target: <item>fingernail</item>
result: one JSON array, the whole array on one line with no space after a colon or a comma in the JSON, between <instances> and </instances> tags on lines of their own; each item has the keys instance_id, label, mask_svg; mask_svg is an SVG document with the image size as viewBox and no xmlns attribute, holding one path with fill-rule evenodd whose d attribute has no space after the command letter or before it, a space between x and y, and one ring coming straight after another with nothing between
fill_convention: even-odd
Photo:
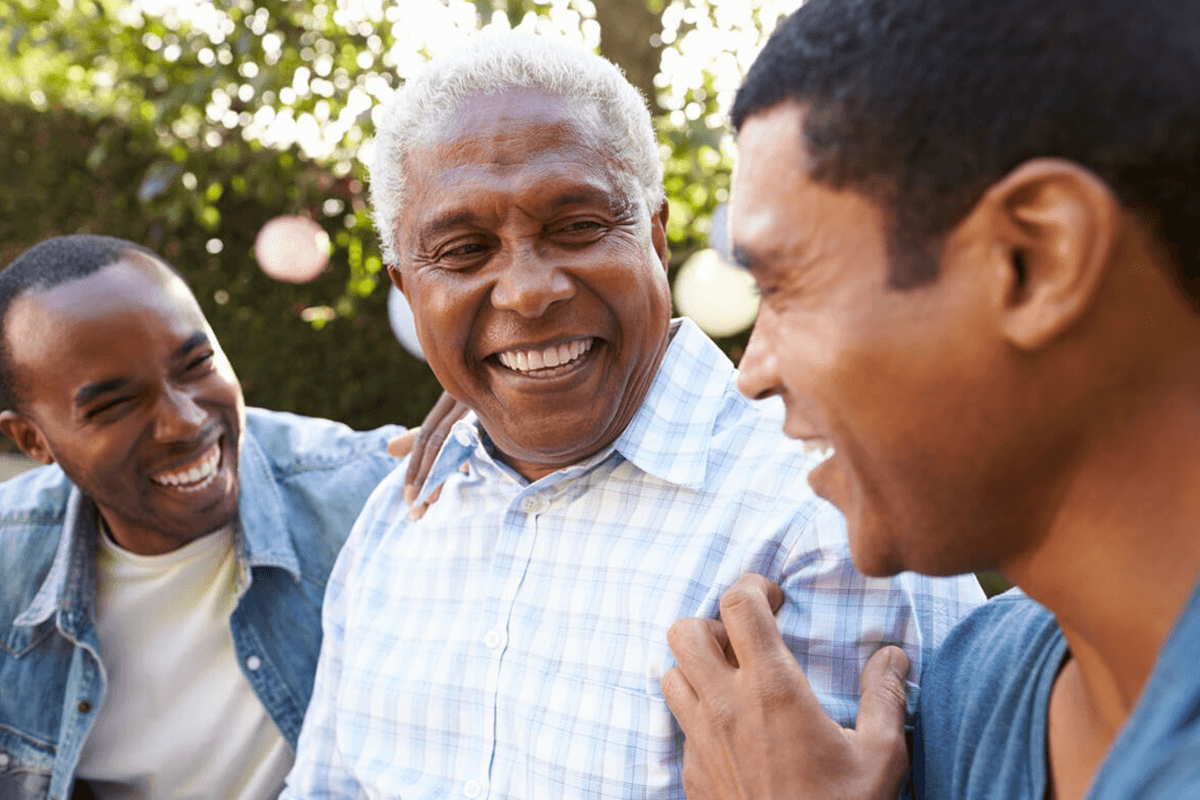
<instances>
[{"instance_id":1,"label":"fingernail","mask_svg":"<svg viewBox=\"0 0 1200 800\"><path fill-rule=\"evenodd\" d=\"M412 506L416 498L417 493L415 487L405 485L403 492L403 499L406 504Z\"/></svg>"}]
</instances>

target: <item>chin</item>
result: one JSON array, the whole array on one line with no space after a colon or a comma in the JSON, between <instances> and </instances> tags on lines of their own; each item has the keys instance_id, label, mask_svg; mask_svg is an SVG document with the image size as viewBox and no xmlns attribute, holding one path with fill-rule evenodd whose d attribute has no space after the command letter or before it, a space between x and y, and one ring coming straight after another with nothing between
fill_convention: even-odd
<instances>
[{"instance_id":1,"label":"chin","mask_svg":"<svg viewBox=\"0 0 1200 800\"><path fill-rule=\"evenodd\" d=\"M871 577L889 577L901 572L916 569L898 550L893 532L889 526L864 523L861 519L855 520L847 517L847 534L852 561L857 569L864 575Z\"/></svg>"}]
</instances>

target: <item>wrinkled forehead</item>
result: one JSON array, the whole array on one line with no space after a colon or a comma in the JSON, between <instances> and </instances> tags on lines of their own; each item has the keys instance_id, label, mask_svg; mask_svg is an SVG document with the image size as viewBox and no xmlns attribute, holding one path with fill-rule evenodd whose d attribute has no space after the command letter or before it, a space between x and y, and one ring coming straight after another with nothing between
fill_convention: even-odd
<instances>
[{"instance_id":1,"label":"wrinkled forehead","mask_svg":"<svg viewBox=\"0 0 1200 800\"><path fill-rule=\"evenodd\" d=\"M505 88L497 90L470 93L461 99L456 107L431 119L419 130L416 141L429 145L478 135L482 132L502 130L512 125L536 123L546 126L568 126L589 146L607 145L612 150L615 135L603 118L598 104L587 98L579 98L530 88Z\"/></svg>"},{"instance_id":2,"label":"wrinkled forehead","mask_svg":"<svg viewBox=\"0 0 1200 800\"><path fill-rule=\"evenodd\" d=\"M483 169L499 170L521 167L552 151L568 150L583 159L578 171L604 176L605 181L626 194L641 194L639 178L628 156L617 145L618 134L604 118L597 103L587 98L575 98L533 89L512 88L496 91L470 94L454 109L435 120L413 142L401 163L407 182L430 178L429 169L440 175L452 161L459 166L472 163ZM426 157L434 151L440 155L432 159Z\"/></svg>"}]
</instances>

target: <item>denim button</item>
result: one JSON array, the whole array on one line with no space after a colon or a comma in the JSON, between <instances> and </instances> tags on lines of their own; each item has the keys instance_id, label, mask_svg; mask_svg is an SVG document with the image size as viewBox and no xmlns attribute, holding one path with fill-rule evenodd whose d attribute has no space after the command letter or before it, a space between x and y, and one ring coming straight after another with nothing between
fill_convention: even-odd
<instances>
[{"instance_id":1,"label":"denim button","mask_svg":"<svg viewBox=\"0 0 1200 800\"><path fill-rule=\"evenodd\" d=\"M89 713L92 709L92 705L89 700L85 699L79 702L77 707L79 712L84 714Z\"/></svg>"},{"instance_id":2,"label":"denim button","mask_svg":"<svg viewBox=\"0 0 1200 800\"><path fill-rule=\"evenodd\" d=\"M257 671L261 666L261 662L260 658L254 655L252 655L246 659L246 667L251 671Z\"/></svg>"},{"instance_id":3,"label":"denim button","mask_svg":"<svg viewBox=\"0 0 1200 800\"><path fill-rule=\"evenodd\" d=\"M0 770L2 770L8 766L10 759L8 755L0 752Z\"/></svg>"}]
</instances>

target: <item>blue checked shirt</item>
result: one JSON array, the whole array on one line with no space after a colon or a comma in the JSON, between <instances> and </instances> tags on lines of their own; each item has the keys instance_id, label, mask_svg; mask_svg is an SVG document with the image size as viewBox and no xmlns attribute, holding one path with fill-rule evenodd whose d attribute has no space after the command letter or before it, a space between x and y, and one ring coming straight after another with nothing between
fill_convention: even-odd
<instances>
[{"instance_id":1,"label":"blue checked shirt","mask_svg":"<svg viewBox=\"0 0 1200 800\"><path fill-rule=\"evenodd\" d=\"M324 639L314 691L284 798L468 798L681 797L682 734L661 696L660 679L672 663L665 633L682 616L717 616L719 596L741 575L755 571L783 584L787 599L778 614L779 627L828 712L844 725L855 718L860 672L868 656L884 643L902 644L912 663L910 707L921 668L954 622L984 599L973 577L935 580L907 573L892 579L866 579L852 567L841 515L813 495L805 480L813 461L781 434L782 405L747 401L736 389L734 366L690 321L675 322L670 347L642 406L621 436L603 452L530 484L497 459L472 417L458 423L436 461L425 489L446 481L440 498L419 522L411 522L401 497L402 469L385 479L368 501L330 577L323 611Z\"/></svg>"}]
</instances>

